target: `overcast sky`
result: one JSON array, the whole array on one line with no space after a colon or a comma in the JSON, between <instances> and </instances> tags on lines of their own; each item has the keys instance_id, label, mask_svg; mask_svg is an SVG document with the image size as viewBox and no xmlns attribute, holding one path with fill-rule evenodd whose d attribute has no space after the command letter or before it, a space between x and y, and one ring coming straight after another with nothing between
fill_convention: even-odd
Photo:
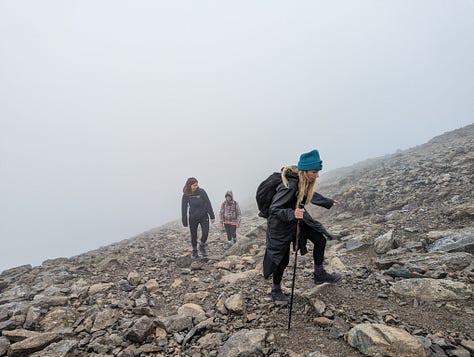
<instances>
[{"instance_id":1,"label":"overcast sky","mask_svg":"<svg viewBox=\"0 0 474 357\"><path fill-rule=\"evenodd\" d=\"M187 177L196 176L217 210L227 189L233 189L237 202L252 198L259 182L274 170L296 162L300 153L319 148L324 164L323 172L418 145L440 134L474 122L474 4L473 0L273 1L88 1L38 1L2 0L0 4L0 270L23 264L39 265L46 259L79 254L132 236L180 217L181 190Z\"/></svg>"}]
</instances>

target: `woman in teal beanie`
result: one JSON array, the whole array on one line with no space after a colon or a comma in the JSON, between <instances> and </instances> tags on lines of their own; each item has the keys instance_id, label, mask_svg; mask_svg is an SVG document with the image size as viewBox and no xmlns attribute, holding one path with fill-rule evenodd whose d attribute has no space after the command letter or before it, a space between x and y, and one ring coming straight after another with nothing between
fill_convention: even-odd
<instances>
[{"instance_id":1,"label":"woman in teal beanie","mask_svg":"<svg viewBox=\"0 0 474 357\"><path fill-rule=\"evenodd\" d=\"M306 153L301 154L298 164L297 169L303 171L309 171L313 170L320 171L322 170L322 161L320 158L319 151L315 149L311 151Z\"/></svg>"},{"instance_id":2,"label":"woman in teal beanie","mask_svg":"<svg viewBox=\"0 0 474 357\"><path fill-rule=\"evenodd\" d=\"M300 224L299 247L302 255L307 254L306 243L309 239L314 245L313 251L314 267L314 284L333 283L341 279L340 275L327 273L323 267L325 247L327 239L333 239L320 222L316 221L303 207L308 204L312 203L328 209L339 202L322 196L314 191L319 172L322 168L322 162L318 150L315 149L300 156L297 166L288 166L283 168L281 174L282 181L272 199L269 211L266 247L263 265L264 278L268 278L273 274L273 280L271 297L274 302L288 302L290 298L281 291L281 283L284 271L289 263L290 249L291 242L295 242L298 220Z\"/></svg>"}]
</instances>

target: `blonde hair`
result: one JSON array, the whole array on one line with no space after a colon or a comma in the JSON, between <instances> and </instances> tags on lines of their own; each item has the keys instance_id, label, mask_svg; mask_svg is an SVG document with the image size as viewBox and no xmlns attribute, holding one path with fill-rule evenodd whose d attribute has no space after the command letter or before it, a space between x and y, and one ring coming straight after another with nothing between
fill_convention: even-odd
<instances>
[{"instance_id":1,"label":"blonde hair","mask_svg":"<svg viewBox=\"0 0 474 357\"><path fill-rule=\"evenodd\" d=\"M285 187L288 187L289 184L286 175L289 172L291 172L298 175L298 183L297 200L295 209L299 207L301 204L306 205L311 201L316 185L316 179L312 183L308 177L307 171L298 170L297 166L293 165L294 166L288 166L283 168L281 174L282 181ZM302 201L306 197L305 203Z\"/></svg>"}]
</instances>

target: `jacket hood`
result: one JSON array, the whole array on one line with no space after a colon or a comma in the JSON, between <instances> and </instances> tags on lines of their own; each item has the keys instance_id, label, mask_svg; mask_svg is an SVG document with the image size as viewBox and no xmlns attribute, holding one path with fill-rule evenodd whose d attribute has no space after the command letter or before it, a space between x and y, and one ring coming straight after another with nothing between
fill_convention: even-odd
<instances>
[{"instance_id":1,"label":"jacket hood","mask_svg":"<svg viewBox=\"0 0 474 357\"><path fill-rule=\"evenodd\" d=\"M226 192L225 197L226 198L228 196L230 196L233 201L233 194L231 190L230 190Z\"/></svg>"},{"instance_id":2,"label":"jacket hood","mask_svg":"<svg viewBox=\"0 0 474 357\"><path fill-rule=\"evenodd\" d=\"M299 176L298 173L299 171L297 167L293 165L294 166L289 166L282 168L281 173L281 175L282 181L286 188L288 186L289 179L294 179L298 180Z\"/></svg>"}]
</instances>

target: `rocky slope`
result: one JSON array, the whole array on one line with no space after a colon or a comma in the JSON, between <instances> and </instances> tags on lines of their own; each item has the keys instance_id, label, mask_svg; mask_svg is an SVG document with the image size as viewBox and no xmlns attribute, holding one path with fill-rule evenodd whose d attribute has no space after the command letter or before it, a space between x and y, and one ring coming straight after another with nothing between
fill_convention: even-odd
<instances>
[{"instance_id":1,"label":"rocky slope","mask_svg":"<svg viewBox=\"0 0 474 357\"><path fill-rule=\"evenodd\" d=\"M288 331L288 307L274 304L269 298L270 284L261 277L262 258L265 246L265 223L252 209L245 212L236 245L225 251L225 233L213 225L209 239L209 259L191 260L188 231L176 221L133 238L74 257L49 260L37 267L21 266L0 273L0 356L274 356L468 356L474 354L474 258L474 124L435 138L421 146L322 175L317 191L340 200L341 205L328 211L317 207L308 208L338 239L329 242L326 258L328 270L343 272L344 279L335 285L313 286L311 253L298 258L291 327ZM291 290L293 259L284 277L285 291Z\"/></svg>"}]
</instances>

